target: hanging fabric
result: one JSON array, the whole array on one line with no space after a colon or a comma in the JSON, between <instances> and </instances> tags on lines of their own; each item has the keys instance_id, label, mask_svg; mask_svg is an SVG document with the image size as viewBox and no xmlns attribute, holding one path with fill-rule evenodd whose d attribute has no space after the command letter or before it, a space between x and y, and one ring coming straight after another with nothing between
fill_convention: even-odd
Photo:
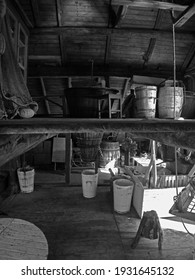
<instances>
[{"instance_id":1,"label":"hanging fabric","mask_svg":"<svg viewBox=\"0 0 195 280\"><path fill-rule=\"evenodd\" d=\"M2 50L0 54L0 119L5 118L14 118L18 113L20 116L20 111L25 108L32 112L29 116L33 117L32 116L38 111L38 104L32 100L28 89L25 82L17 61L12 42L11 37L11 30L9 26L9 22L6 13L6 4L4 0L0 0L0 40L1 45L0 50Z\"/></svg>"}]
</instances>

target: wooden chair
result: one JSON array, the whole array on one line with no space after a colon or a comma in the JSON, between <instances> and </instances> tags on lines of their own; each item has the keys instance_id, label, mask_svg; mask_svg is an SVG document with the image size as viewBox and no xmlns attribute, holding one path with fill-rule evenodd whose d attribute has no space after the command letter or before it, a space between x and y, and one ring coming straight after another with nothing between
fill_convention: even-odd
<instances>
[{"instance_id":1,"label":"wooden chair","mask_svg":"<svg viewBox=\"0 0 195 280\"><path fill-rule=\"evenodd\" d=\"M98 106L99 118L102 118L104 114L105 115L108 115L109 118L112 118L113 115L117 115L117 117L122 118L122 96L119 94L107 94L98 98Z\"/></svg>"}]
</instances>

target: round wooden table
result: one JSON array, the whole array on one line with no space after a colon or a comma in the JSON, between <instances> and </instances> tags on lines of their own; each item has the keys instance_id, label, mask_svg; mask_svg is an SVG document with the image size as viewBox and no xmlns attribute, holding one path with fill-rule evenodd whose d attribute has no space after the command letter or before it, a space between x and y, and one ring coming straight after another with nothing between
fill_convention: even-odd
<instances>
[{"instance_id":1,"label":"round wooden table","mask_svg":"<svg viewBox=\"0 0 195 280\"><path fill-rule=\"evenodd\" d=\"M31 223L27 221L19 219L13 218L0 218L0 259L3 260L39 260L37 259L43 260L47 259L48 253L48 244L44 234L38 227Z\"/></svg>"}]
</instances>

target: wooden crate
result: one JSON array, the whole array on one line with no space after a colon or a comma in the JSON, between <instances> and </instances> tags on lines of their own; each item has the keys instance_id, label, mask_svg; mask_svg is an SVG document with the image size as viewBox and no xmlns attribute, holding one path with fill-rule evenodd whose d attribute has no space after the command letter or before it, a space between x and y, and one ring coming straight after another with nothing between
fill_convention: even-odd
<instances>
[{"instance_id":1,"label":"wooden crate","mask_svg":"<svg viewBox=\"0 0 195 280\"><path fill-rule=\"evenodd\" d=\"M159 177L158 175L158 180L157 184L158 188L171 188L176 187L176 175L160 175ZM185 186L187 183L189 179L188 180L188 175L178 175L177 177L178 183L178 187Z\"/></svg>"},{"instance_id":2,"label":"wooden crate","mask_svg":"<svg viewBox=\"0 0 195 280\"><path fill-rule=\"evenodd\" d=\"M134 190L132 199L132 203L139 217L142 217L144 211L148 211L155 210L157 213L159 217L167 217L172 215L168 212L172 206L174 201L174 197L176 196L176 188L172 187L173 188L163 188L149 189L143 186L143 185L139 179L131 172L131 177L134 182ZM177 188L180 191L185 187L183 186Z\"/></svg>"}]
</instances>

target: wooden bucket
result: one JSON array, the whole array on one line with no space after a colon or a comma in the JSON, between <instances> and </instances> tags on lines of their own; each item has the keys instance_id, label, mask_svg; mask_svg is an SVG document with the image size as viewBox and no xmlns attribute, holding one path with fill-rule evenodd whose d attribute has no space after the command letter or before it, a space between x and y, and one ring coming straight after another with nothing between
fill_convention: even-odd
<instances>
[{"instance_id":1,"label":"wooden bucket","mask_svg":"<svg viewBox=\"0 0 195 280\"><path fill-rule=\"evenodd\" d=\"M165 81L165 86L161 87L160 87L159 91L158 102L158 110L159 118L163 118L165 119L169 118L172 119L176 117L177 118L179 118L182 110L184 97L183 96L183 87L177 86L175 88L175 98L174 95L174 88L172 84L171 84L170 81L166 82Z\"/></svg>"},{"instance_id":2,"label":"wooden bucket","mask_svg":"<svg viewBox=\"0 0 195 280\"><path fill-rule=\"evenodd\" d=\"M77 145L80 149L81 155L82 160L85 162L94 162L97 158L100 145L100 144L102 140L103 133L78 133L77 135L76 133Z\"/></svg>"},{"instance_id":3,"label":"wooden bucket","mask_svg":"<svg viewBox=\"0 0 195 280\"><path fill-rule=\"evenodd\" d=\"M115 141L102 141L102 143L100 145L100 151L99 166L102 167L106 167L106 165L112 161L113 161L114 164L115 166L118 161L118 160L120 157L120 149L119 142Z\"/></svg>"},{"instance_id":4,"label":"wooden bucket","mask_svg":"<svg viewBox=\"0 0 195 280\"><path fill-rule=\"evenodd\" d=\"M136 118L155 118L156 110L156 101L157 91L157 87L153 86L143 86L135 88L135 92L136 100L135 98L136 112Z\"/></svg>"},{"instance_id":5,"label":"wooden bucket","mask_svg":"<svg viewBox=\"0 0 195 280\"><path fill-rule=\"evenodd\" d=\"M17 173L20 187L21 192L25 193L29 193L34 191L34 182L35 170L33 169L25 171L24 172L22 168L18 168L20 169L17 169Z\"/></svg>"}]
</instances>

